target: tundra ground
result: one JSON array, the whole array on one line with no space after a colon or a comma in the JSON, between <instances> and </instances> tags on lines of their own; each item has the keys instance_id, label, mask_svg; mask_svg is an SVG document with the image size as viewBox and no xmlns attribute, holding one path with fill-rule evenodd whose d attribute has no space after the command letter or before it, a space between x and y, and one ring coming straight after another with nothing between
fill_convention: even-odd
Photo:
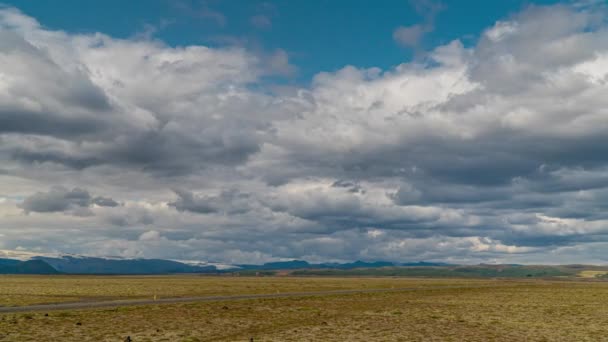
<instances>
[{"instance_id":1,"label":"tundra ground","mask_svg":"<svg viewBox=\"0 0 608 342\"><path fill-rule=\"evenodd\" d=\"M0 341L123 341L128 335L135 341L248 341L252 338L256 341L592 341L605 340L608 335L608 282L531 280L527 281L493 280L356 278L314 278L160 277L50 277L59 284L69 284L73 287L52 293L56 296L63 294L82 300L95 296L126 297L147 295L146 289L166 289L161 284L167 284L165 295L170 295L170 283L180 295L228 294L224 291L271 293L275 291L330 290L350 288L420 287L415 291L337 295L315 297L298 297L140 306L103 309L39 312L0 315ZM24 279L32 285L39 281L41 289L50 283L48 277L4 277L0 286L1 298L5 297L5 284ZM87 284L90 279L105 282L105 291Z\"/></svg>"}]
</instances>

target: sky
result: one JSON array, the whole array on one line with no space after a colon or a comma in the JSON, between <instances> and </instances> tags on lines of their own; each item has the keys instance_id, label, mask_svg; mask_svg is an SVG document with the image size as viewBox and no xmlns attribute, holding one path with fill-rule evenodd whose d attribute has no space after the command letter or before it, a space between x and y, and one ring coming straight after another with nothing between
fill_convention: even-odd
<instances>
[{"instance_id":1,"label":"sky","mask_svg":"<svg viewBox=\"0 0 608 342\"><path fill-rule=\"evenodd\" d=\"M457 263L608 263L608 64L608 6L602 1L457 1L439 0L331 1L198 1L176 0L82 2L84 1L5 1L0 8L0 250L241 263L301 259L313 262L377 261L439 261Z\"/></svg>"}]
</instances>

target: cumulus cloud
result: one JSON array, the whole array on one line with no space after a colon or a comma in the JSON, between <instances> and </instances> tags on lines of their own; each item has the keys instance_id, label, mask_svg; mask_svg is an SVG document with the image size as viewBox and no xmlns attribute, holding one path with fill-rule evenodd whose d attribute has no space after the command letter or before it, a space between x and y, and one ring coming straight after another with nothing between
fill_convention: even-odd
<instances>
[{"instance_id":1,"label":"cumulus cloud","mask_svg":"<svg viewBox=\"0 0 608 342\"><path fill-rule=\"evenodd\" d=\"M266 75L293 74L286 51L279 50L266 61L245 48L173 47L145 39L118 39L102 34L74 34L42 28L35 20L13 9L0 9L0 81L0 229L3 247L111 255L233 262L260 262L285 258L304 258L311 261L378 260L441 260L453 262L562 262L607 261L598 251L608 243L608 141L605 133L608 128L608 28L603 5L531 7L485 29L474 46L466 47L457 40L434 48L425 60L405 63L388 70L349 67L317 74L309 86L278 93L270 91ZM50 218L53 212L69 213Z\"/></svg>"},{"instance_id":2,"label":"cumulus cloud","mask_svg":"<svg viewBox=\"0 0 608 342\"><path fill-rule=\"evenodd\" d=\"M93 198L86 190L79 188L74 188L70 190L64 187L58 186L52 188L47 192L38 192L24 199L20 206L26 213L33 212L43 213L56 212L64 212L72 209L87 208L93 205L104 207L117 207L119 203L110 198L98 196ZM84 211L76 211L81 213Z\"/></svg>"},{"instance_id":3,"label":"cumulus cloud","mask_svg":"<svg viewBox=\"0 0 608 342\"><path fill-rule=\"evenodd\" d=\"M242 193L235 189L224 190L218 196L198 196L189 191L176 189L174 190L178 197L176 201L169 203L169 206L175 207L179 211L188 211L198 213L206 214L222 212L229 214L234 214L243 213L251 209L252 201L250 194Z\"/></svg>"}]
</instances>

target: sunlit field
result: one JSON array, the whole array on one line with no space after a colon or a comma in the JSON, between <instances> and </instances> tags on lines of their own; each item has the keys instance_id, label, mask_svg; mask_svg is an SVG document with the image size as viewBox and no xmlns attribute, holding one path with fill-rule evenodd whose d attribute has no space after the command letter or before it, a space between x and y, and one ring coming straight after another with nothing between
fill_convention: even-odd
<instances>
[{"instance_id":1,"label":"sunlit field","mask_svg":"<svg viewBox=\"0 0 608 342\"><path fill-rule=\"evenodd\" d=\"M69 301L92 301L116 299L149 298L153 296L193 296L333 290L342 289L403 288L421 288L413 291L260 299L122 307L116 308L0 314L0 341L122 341L129 335L133 341L248 341L252 338L256 341L598 341L608 336L608 283L597 281L418 279L380 278L218 277L179 276L135 277L43 277L7 276L0 278L1 305L15 305Z\"/></svg>"}]
</instances>

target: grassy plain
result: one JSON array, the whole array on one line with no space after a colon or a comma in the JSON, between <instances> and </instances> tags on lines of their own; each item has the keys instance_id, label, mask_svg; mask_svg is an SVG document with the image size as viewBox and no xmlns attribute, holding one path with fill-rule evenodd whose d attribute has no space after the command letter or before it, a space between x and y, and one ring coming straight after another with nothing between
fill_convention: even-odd
<instances>
[{"instance_id":1,"label":"grassy plain","mask_svg":"<svg viewBox=\"0 0 608 342\"><path fill-rule=\"evenodd\" d=\"M608 274L608 271L598 270L584 270L579 273L579 277L586 278L600 278Z\"/></svg>"},{"instance_id":2,"label":"grassy plain","mask_svg":"<svg viewBox=\"0 0 608 342\"><path fill-rule=\"evenodd\" d=\"M271 293L277 289L291 292L308 290L395 287L421 287L416 291L247 300L138 306L117 308L9 314L0 314L0 341L123 341L127 335L134 341L248 341L252 338L256 341L599 341L608 339L608 282L591 281L434 279L354 278L305 278L170 277L44 277L6 277L1 279L0 292L4 298L5 289L14 287L15 282L30 285L40 284L38 289L64 287L54 290L54 295L66 294L72 298L112 295L139 296L151 289L164 289L168 295L171 289L183 295L245 293ZM98 288L94 282L101 282Z\"/></svg>"},{"instance_id":3,"label":"grassy plain","mask_svg":"<svg viewBox=\"0 0 608 342\"><path fill-rule=\"evenodd\" d=\"M398 287L451 286L457 284L488 283L489 280L461 280L401 278L370 278L297 277L249 277L185 275L181 276L80 276L68 275L58 276L0 275L0 306L13 306L67 302L136 299L150 299L154 298L204 296L296 292L323 291L361 289L374 289Z\"/></svg>"}]
</instances>

